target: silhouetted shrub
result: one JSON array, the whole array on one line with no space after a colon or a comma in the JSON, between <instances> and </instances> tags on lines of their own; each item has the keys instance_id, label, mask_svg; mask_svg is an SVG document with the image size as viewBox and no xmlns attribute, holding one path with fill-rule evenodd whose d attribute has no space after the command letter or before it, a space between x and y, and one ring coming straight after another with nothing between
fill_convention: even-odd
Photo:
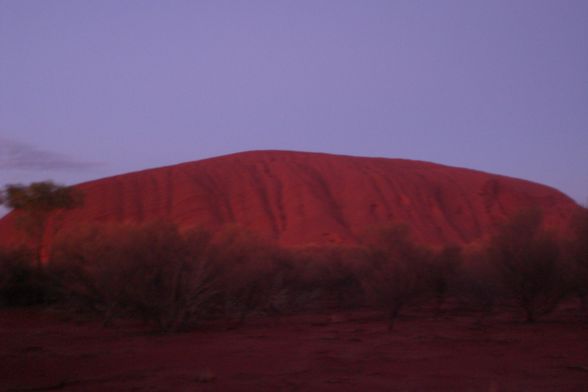
<instances>
[{"instance_id":1,"label":"silhouetted shrub","mask_svg":"<svg viewBox=\"0 0 588 392\"><path fill-rule=\"evenodd\" d=\"M364 304L363 290L358 274L359 267L365 260L365 252L363 248L346 246L330 246L326 247L315 247L298 250L298 256L296 262L296 272L299 284L298 291L300 296L306 293L313 293L313 302L316 308L336 308L340 310L356 307Z\"/></svg>"},{"instance_id":2,"label":"silhouetted shrub","mask_svg":"<svg viewBox=\"0 0 588 392\"><path fill-rule=\"evenodd\" d=\"M314 310L321 307L321 290L317 283L317 269L313 259L306 252L298 250L276 249L275 257L275 261L273 265L275 269L275 279L277 283L275 287L279 289L272 302L272 314L279 314L290 313L306 310Z\"/></svg>"},{"instance_id":3,"label":"silhouetted shrub","mask_svg":"<svg viewBox=\"0 0 588 392\"><path fill-rule=\"evenodd\" d=\"M20 248L22 249L0 249L0 306L12 307L17 306L27 306L44 304L52 299L52 287L49 285L43 270L38 268L36 264L34 254L28 249Z\"/></svg>"},{"instance_id":4,"label":"silhouetted shrub","mask_svg":"<svg viewBox=\"0 0 588 392\"><path fill-rule=\"evenodd\" d=\"M509 296L519 308L523 310L527 322L534 322L539 317L553 311L569 290L567 269L563 261L560 257L560 248L554 235L542 228L542 212L533 208L519 213L503 225L498 232L492 239L488 249L488 255L491 261L497 267L504 288Z\"/></svg>"},{"instance_id":5,"label":"silhouetted shrub","mask_svg":"<svg viewBox=\"0 0 588 392\"><path fill-rule=\"evenodd\" d=\"M470 249L463 255L464 261L462 265L458 270L456 276L454 289L456 297L460 305L464 307L469 311L473 311L478 313L475 323L477 326L481 326L486 318L492 313L495 308L504 298L504 294L501 284L501 279L495 266L489 260L486 249Z\"/></svg>"},{"instance_id":6,"label":"silhouetted shrub","mask_svg":"<svg viewBox=\"0 0 588 392\"><path fill-rule=\"evenodd\" d=\"M433 254L430 261L427 274L429 279L428 284L435 303L435 315L440 314L445 303L448 297L455 288L459 271L462 267L463 257L461 248L457 246L446 246Z\"/></svg>"},{"instance_id":7,"label":"silhouetted shrub","mask_svg":"<svg viewBox=\"0 0 588 392\"><path fill-rule=\"evenodd\" d=\"M404 307L426 296L430 291L430 277L428 273L431 257L431 253L428 249L415 245L410 238L408 227L401 225L395 225L380 230L369 245L366 265L360 273L362 286L371 305L385 309L387 313L389 329L393 327L395 321Z\"/></svg>"},{"instance_id":8,"label":"silhouetted shrub","mask_svg":"<svg viewBox=\"0 0 588 392\"><path fill-rule=\"evenodd\" d=\"M210 256L213 264L220 269L220 291L217 297L217 308L229 324L241 325L249 315L255 313L261 314L274 313L279 313L285 290L282 277L277 267L277 249L248 230L238 226L226 226L216 233L211 250Z\"/></svg>"},{"instance_id":9,"label":"silhouetted shrub","mask_svg":"<svg viewBox=\"0 0 588 392\"><path fill-rule=\"evenodd\" d=\"M136 316L153 325L162 332L171 332L199 319L206 310L218 290L217 286L218 272L207 256L210 236L206 231L194 231L181 235L172 223L156 222L139 226L128 226L92 227L77 230L61 237L56 242L50 264L53 275L58 279L65 294L80 306L102 313L107 323L117 314Z\"/></svg>"},{"instance_id":10,"label":"silhouetted shrub","mask_svg":"<svg viewBox=\"0 0 588 392\"><path fill-rule=\"evenodd\" d=\"M55 239L47 269L50 274L58 283L61 290L62 300L68 305L78 310L93 311L103 314L107 324L117 312L123 312L124 295L130 276L133 272L133 266L128 260L126 253L129 236L130 228L121 226L109 226L89 225L78 227L74 230L62 233Z\"/></svg>"}]
</instances>

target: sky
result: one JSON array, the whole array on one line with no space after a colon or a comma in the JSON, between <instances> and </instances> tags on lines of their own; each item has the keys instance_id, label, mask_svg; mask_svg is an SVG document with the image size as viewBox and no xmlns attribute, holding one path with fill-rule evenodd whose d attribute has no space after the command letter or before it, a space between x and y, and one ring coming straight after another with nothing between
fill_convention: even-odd
<instances>
[{"instance_id":1,"label":"sky","mask_svg":"<svg viewBox=\"0 0 588 392\"><path fill-rule=\"evenodd\" d=\"M555 187L584 205L588 200L588 1L584 0L276 0L258 1L188 0L0 0L0 185L50 179L63 184L73 184L112 175L248 150L275 149L423 160L522 178Z\"/></svg>"}]
</instances>

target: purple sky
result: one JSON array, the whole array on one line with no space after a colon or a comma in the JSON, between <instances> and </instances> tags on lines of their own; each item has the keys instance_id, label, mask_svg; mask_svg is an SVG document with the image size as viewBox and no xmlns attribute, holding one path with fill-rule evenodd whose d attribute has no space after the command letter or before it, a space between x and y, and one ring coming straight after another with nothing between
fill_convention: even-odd
<instances>
[{"instance_id":1,"label":"purple sky","mask_svg":"<svg viewBox=\"0 0 588 392\"><path fill-rule=\"evenodd\" d=\"M282 149L418 159L519 177L556 187L582 203L588 201L588 0L460 0L246 1L0 0L0 184L48 179L69 184L115 174L252 149Z\"/></svg>"}]
</instances>

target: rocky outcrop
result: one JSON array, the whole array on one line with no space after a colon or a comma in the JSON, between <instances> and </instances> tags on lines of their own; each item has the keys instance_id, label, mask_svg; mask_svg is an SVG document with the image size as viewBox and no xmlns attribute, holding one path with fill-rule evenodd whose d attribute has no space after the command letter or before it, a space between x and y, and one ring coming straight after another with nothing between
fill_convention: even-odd
<instances>
[{"instance_id":1,"label":"rocky outcrop","mask_svg":"<svg viewBox=\"0 0 588 392\"><path fill-rule=\"evenodd\" d=\"M431 244L455 243L466 244L482 238L492 231L496 223L524 208L537 206L545 210L545 224L555 228L565 224L576 205L569 197L552 188L522 180L471 170L418 161L396 159L368 158L314 153L275 151L252 151L120 175L76 185L85 193L85 205L81 208L66 212L59 226L65 230L83 222L142 222L157 219L171 220L183 228L201 225L216 227L230 223L238 223L288 246L335 243L355 243L369 227L402 221L411 226L414 239ZM12 213L0 221L0 244L14 243L20 239L12 226L16 215Z\"/></svg>"}]
</instances>

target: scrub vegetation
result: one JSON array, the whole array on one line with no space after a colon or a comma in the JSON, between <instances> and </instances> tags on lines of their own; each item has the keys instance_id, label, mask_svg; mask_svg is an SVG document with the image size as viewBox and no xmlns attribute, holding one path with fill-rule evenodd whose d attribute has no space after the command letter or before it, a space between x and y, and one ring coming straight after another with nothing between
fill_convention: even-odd
<instances>
[{"instance_id":1,"label":"scrub vegetation","mask_svg":"<svg viewBox=\"0 0 588 392\"><path fill-rule=\"evenodd\" d=\"M213 231L201 228L182 230L170 222L156 221L139 225L107 224L82 225L73 230L59 232L54 238L46 260L39 260L39 242L31 241L29 246L0 250L0 305L6 307L38 305L56 307L71 313L99 315L106 326L120 319L139 319L160 333L168 333L193 327L205 322L219 320L228 328L238 327L251 317L283 315L305 311L323 311L365 308L379 309L391 330L407 308L430 309L431 316L438 318L449 310L469 311L474 322L480 324L489 318L497 306L511 310L517 318L532 324L553 311L563 300L577 298L584 313L588 316L588 211L580 207L571 225L572 238L562 239L543 227L541 210L525 210L501 225L491 239L464 249L452 245L437 249L418 244L411 237L409 227L400 223L373 229L359 246L336 246L285 250L240 226L227 226ZM31 203L16 207L14 194L7 192L11 205L44 222L56 204L33 208ZM64 191L60 208L70 208L80 198ZM48 194L60 190L54 186Z\"/></svg>"}]
</instances>

